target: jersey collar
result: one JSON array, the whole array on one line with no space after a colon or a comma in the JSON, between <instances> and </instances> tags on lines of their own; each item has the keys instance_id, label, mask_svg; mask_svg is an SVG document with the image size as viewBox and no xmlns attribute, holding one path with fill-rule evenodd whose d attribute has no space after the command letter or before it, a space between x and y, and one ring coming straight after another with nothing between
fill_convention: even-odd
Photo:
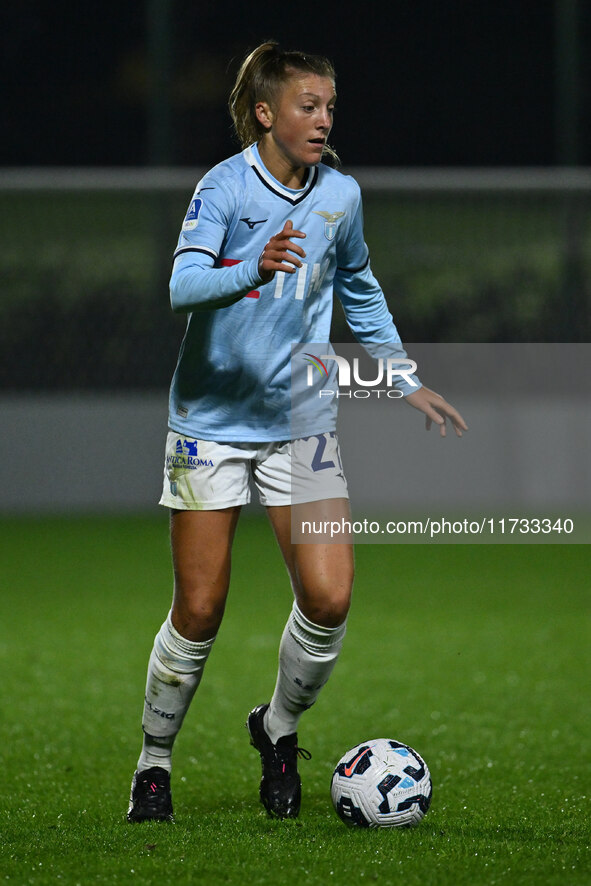
<instances>
[{"instance_id":1,"label":"jersey collar","mask_svg":"<svg viewBox=\"0 0 591 886\"><path fill-rule=\"evenodd\" d=\"M275 194L293 205L297 205L302 202L314 187L317 181L319 173L318 166L311 167L306 183L302 189L294 190L281 185L269 172L263 164L255 143L244 150L243 154L247 163L252 169L264 186Z\"/></svg>"}]
</instances>

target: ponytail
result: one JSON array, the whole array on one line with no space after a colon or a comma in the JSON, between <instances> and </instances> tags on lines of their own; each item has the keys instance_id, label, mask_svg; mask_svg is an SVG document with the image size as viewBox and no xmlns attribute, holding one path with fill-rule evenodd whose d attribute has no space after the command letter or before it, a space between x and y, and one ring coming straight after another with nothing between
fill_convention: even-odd
<instances>
[{"instance_id":1,"label":"ponytail","mask_svg":"<svg viewBox=\"0 0 591 886\"><path fill-rule=\"evenodd\" d=\"M335 72L332 63L322 56L309 55L295 51L282 51L277 42L270 40L256 47L242 62L229 98L229 108L237 137L243 149L254 142L258 142L266 131L256 117L255 106L258 101L266 101L272 108L276 107L281 89L294 73L309 73L335 80ZM325 145L322 161L334 167L340 165L339 157L330 146Z\"/></svg>"}]
</instances>

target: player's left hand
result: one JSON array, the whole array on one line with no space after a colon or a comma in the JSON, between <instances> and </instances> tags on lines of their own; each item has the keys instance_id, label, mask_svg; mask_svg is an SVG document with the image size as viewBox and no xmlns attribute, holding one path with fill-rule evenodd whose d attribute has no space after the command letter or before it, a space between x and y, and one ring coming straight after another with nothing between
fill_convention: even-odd
<instances>
[{"instance_id":1,"label":"player's left hand","mask_svg":"<svg viewBox=\"0 0 591 886\"><path fill-rule=\"evenodd\" d=\"M463 431L467 431L468 427L460 413L439 394L424 386L417 391L405 397L406 402L423 412L426 417L426 429L430 430L432 423L438 424L440 436L446 437L446 420L450 420L457 436L462 437Z\"/></svg>"}]
</instances>

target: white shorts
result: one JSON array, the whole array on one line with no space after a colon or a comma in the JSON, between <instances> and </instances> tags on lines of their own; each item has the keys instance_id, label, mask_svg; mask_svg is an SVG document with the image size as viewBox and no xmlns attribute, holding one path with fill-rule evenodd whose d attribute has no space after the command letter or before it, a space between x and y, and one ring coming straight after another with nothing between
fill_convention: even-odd
<instances>
[{"instance_id":1,"label":"white shorts","mask_svg":"<svg viewBox=\"0 0 591 886\"><path fill-rule=\"evenodd\" d=\"M337 437L334 431L293 441L254 443L223 443L195 439L170 431L167 435L163 491L159 504L179 510L213 510L246 504L251 500L250 477L254 480L261 504L265 506L287 505L336 498L348 498L347 484L342 467Z\"/></svg>"}]
</instances>

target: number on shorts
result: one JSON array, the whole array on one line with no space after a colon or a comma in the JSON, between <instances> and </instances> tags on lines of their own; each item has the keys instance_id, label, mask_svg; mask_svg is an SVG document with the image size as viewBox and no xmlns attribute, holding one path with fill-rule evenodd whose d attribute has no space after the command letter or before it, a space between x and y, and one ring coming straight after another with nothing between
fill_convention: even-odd
<instances>
[{"instance_id":1,"label":"number on shorts","mask_svg":"<svg viewBox=\"0 0 591 886\"><path fill-rule=\"evenodd\" d=\"M328 435L324 434L325 435L316 435L315 438L318 442L316 450L311 463L312 470L315 472L326 469L335 467L335 462L331 460L322 461L323 457L326 448ZM332 431L329 436L333 437L335 436Z\"/></svg>"}]
</instances>

